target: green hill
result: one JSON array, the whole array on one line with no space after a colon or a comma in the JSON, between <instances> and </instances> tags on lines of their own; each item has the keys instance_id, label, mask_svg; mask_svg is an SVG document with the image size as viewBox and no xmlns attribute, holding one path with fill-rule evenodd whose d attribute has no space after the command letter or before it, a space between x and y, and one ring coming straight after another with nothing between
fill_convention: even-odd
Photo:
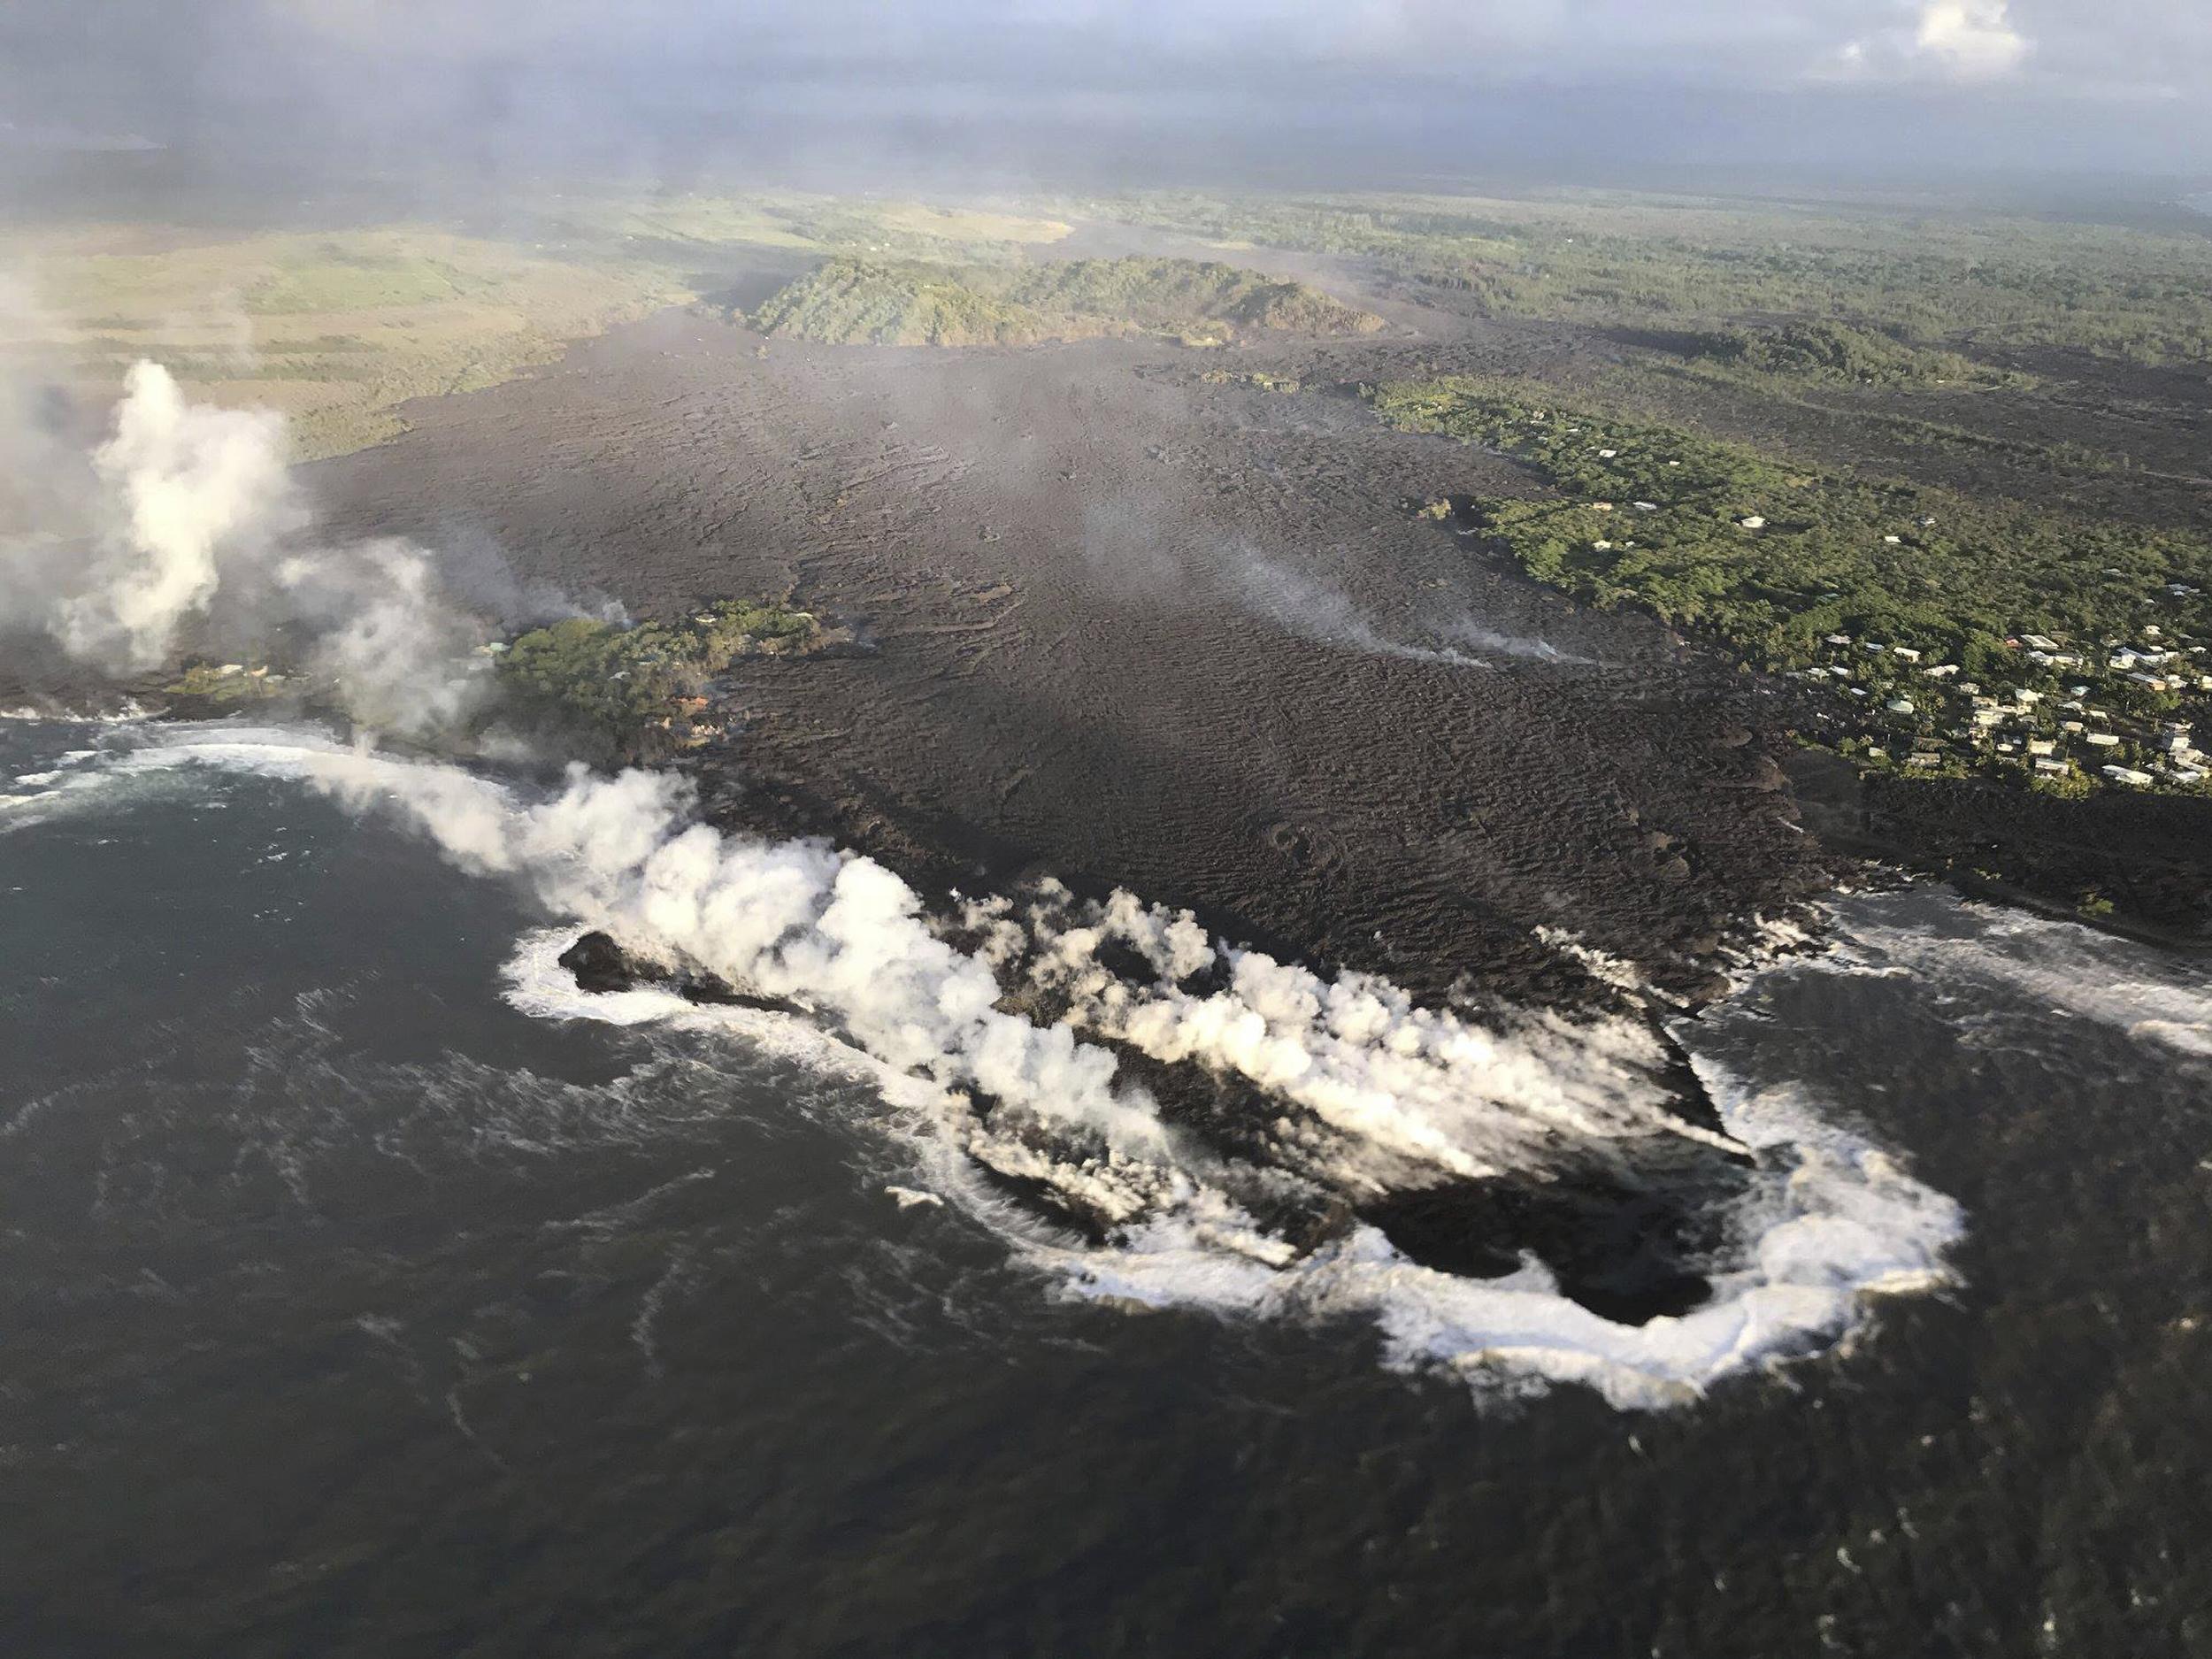
<instances>
[{"instance_id":1,"label":"green hill","mask_svg":"<svg viewBox=\"0 0 2212 1659\"><path fill-rule=\"evenodd\" d=\"M1164 333L1200 343L1218 343L1244 329L1332 334L1371 333L1384 326L1380 319L1305 286L1215 262L1132 257L998 266L962 266L837 257L778 292L754 315L755 325L768 334L829 342L906 345L1014 345L1103 335Z\"/></svg>"}]
</instances>

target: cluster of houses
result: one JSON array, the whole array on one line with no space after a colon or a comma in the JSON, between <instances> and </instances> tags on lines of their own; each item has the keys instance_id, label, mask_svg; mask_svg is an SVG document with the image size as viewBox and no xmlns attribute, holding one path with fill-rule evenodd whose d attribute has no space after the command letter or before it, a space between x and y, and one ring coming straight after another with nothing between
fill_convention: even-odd
<instances>
[{"instance_id":1,"label":"cluster of houses","mask_svg":"<svg viewBox=\"0 0 2212 1659\"><path fill-rule=\"evenodd\" d=\"M2212 716L2212 648L2147 623L2133 639L2106 639L2093 646L2028 632L2005 641L2008 659L1973 678L1961 664L1919 648L1839 633L1824 637L1818 664L1798 676L1831 688L1845 705L1829 717L1868 761L1917 772L1986 772L2060 783L2212 790L2212 758L2199 748L2193 715ZM2167 588L2171 597L2192 598L2196 591L2177 582Z\"/></svg>"}]
</instances>

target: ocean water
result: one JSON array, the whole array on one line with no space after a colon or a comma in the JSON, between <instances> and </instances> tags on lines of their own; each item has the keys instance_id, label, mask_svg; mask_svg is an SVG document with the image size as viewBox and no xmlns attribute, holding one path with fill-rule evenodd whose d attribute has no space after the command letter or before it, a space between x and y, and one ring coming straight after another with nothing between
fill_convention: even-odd
<instances>
[{"instance_id":1,"label":"ocean water","mask_svg":"<svg viewBox=\"0 0 2212 1659\"><path fill-rule=\"evenodd\" d=\"M1869 1249L1939 1248L1941 1273L1878 1275L1842 1325L1640 1404L1537 1366L1475 1376L1391 1320L1439 1306L1425 1279L1363 1263L1356 1297L1099 1294L1133 1265L1022 1230L956 1187L913 1091L796 1020L589 1007L541 972L562 918L512 884L465 873L391 815L355 813L281 767L125 764L146 739L127 730L0 722L0 1649L12 1655L725 1654L2154 1655L2212 1651L2212 978L2200 964L1922 891L1841 901L1830 951L1773 967L1679 1034L1745 1136L1780 1125L1796 1148L1763 1204L1867 1230ZM1872 1173L1831 1202L1819 1154Z\"/></svg>"}]
</instances>

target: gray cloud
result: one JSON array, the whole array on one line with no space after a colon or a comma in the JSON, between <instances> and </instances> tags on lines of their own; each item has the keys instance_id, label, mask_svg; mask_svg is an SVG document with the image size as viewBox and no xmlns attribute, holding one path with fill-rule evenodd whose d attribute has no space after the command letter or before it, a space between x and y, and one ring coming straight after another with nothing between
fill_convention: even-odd
<instances>
[{"instance_id":1,"label":"gray cloud","mask_svg":"<svg viewBox=\"0 0 2212 1659\"><path fill-rule=\"evenodd\" d=\"M1260 0L15 0L0 12L0 108L19 133L266 150L270 136L374 166L429 157L491 169L612 162L657 172L738 157L751 164L993 161L1008 175L1137 170L1203 150L1234 170L1318 162L1342 173L1466 170L1553 158L1582 165L1614 154L1646 159L2001 163L2184 170L2212 165L2212 123L2194 89L2212 82L2212 9L2183 0L1343 0L1330 5Z\"/></svg>"}]
</instances>

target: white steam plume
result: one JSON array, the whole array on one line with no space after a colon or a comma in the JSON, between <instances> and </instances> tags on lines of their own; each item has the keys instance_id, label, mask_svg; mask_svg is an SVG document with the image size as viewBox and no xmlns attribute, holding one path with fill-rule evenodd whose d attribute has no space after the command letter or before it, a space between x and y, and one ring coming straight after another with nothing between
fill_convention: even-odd
<instances>
[{"instance_id":1,"label":"white steam plume","mask_svg":"<svg viewBox=\"0 0 2212 1659\"><path fill-rule=\"evenodd\" d=\"M309 781L351 805L396 810L466 869L521 879L549 909L607 932L633 950L670 964L698 967L815 1010L883 1064L977 1091L1066 1129L1092 1129L1121 1153L1156 1154L1165 1148L1166 1133L1141 1091L1117 1092L1114 1057L1060 1025L1041 1028L995 1006L1002 994L988 964L938 938L923 918L917 894L887 868L814 841L777 841L721 833L691 819L689 785L674 776L632 770L607 779L574 766L560 795L525 805L498 784L453 766L408 764L349 751L290 751ZM185 757L256 761L268 751L206 745L169 752Z\"/></svg>"},{"instance_id":2,"label":"white steam plume","mask_svg":"<svg viewBox=\"0 0 2212 1659\"><path fill-rule=\"evenodd\" d=\"M455 728L481 701L488 688L483 660L472 655L477 630L449 603L427 552L388 537L333 554L290 556L277 565L276 580L295 610L320 630L307 665L338 686L345 707L357 721L375 728L418 737Z\"/></svg>"},{"instance_id":3,"label":"white steam plume","mask_svg":"<svg viewBox=\"0 0 2212 1659\"><path fill-rule=\"evenodd\" d=\"M278 538L303 527L306 519L291 490L284 457L284 422L280 415L189 403L166 370L142 361L131 369L112 437L94 456L95 471L104 489L93 553L78 591L59 596L49 626L73 657L136 670L156 667L168 657L183 619L205 609L219 589L224 560L263 560Z\"/></svg>"},{"instance_id":4,"label":"white steam plume","mask_svg":"<svg viewBox=\"0 0 2212 1659\"><path fill-rule=\"evenodd\" d=\"M1563 1136L1578 1144L1677 1135L1735 1154L1736 1141L1679 1119L1654 1080L1670 1057L1647 1027L1617 1018L1572 1025L1555 1016L1500 1011L1495 1030L1416 1003L1404 990L1377 976L1348 971L1331 979L1256 951L1211 944L1191 915L1146 905L1125 890L1079 912L1051 886L1019 933L1038 944L1028 970L1033 981L1067 998L1071 1021L1170 1064L1191 1061L1232 1073L1304 1108L1340 1138L1332 1172L1356 1190L1432 1183L1440 1177L1471 1180L1540 1168ZM1096 954L1109 942L1133 949L1159 976L1147 986L1111 971ZM1225 971L1217 987L1194 993L1179 984L1218 964ZM972 924L1004 926L1006 906L972 906ZM1013 941L998 935L1002 956Z\"/></svg>"},{"instance_id":5,"label":"white steam plume","mask_svg":"<svg viewBox=\"0 0 2212 1659\"><path fill-rule=\"evenodd\" d=\"M1486 669L1494 665L1486 657L1471 655L1451 645L1424 646L1386 636L1345 595L1302 573L1261 557L1248 556L1230 569L1231 583L1247 608L1298 637L1346 649L1454 667ZM1484 653L1566 664L1582 662L1539 640L1510 635L1480 626L1471 618L1461 617L1442 620L1438 631Z\"/></svg>"}]
</instances>

